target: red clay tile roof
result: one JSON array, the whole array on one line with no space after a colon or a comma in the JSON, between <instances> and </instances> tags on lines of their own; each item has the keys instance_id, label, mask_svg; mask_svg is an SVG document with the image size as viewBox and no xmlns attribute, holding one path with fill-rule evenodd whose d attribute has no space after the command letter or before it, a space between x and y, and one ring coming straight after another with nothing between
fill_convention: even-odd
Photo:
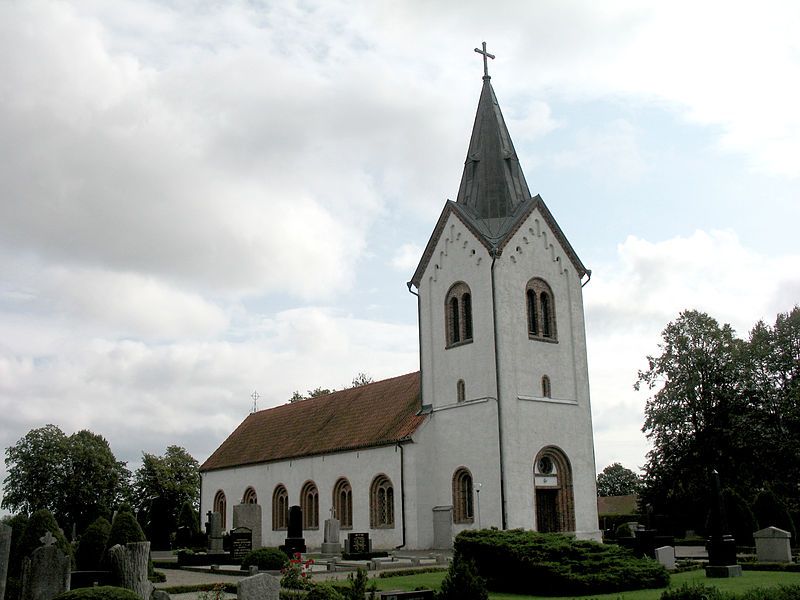
<instances>
[{"instance_id":1,"label":"red clay tile roof","mask_svg":"<svg viewBox=\"0 0 800 600\"><path fill-rule=\"evenodd\" d=\"M347 450L392 444L410 437L426 417L417 414L420 408L419 388L420 382L419 371L362 386L343 390L324 396L303 400L250 414L239 426L201 466L201 471L206 471Z\"/></svg>"}]
</instances>

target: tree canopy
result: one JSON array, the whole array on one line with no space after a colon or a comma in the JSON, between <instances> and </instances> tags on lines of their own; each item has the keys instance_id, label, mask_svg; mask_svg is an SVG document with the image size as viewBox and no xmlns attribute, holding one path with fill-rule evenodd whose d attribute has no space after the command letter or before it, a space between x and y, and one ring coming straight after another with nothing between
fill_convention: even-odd
<instances>
[{"instance_id":1,"label":"tree canopy","mask_svg":"<svg viewBox=\"0 0 800 600\"><path fill-rule=\"evenodd\" d=\"M3 508L29 514L41 509L48 509L67 531L74 523L80 531L99 516L110 516L127 491L127 484L130 474L123 462L117 461L107 441L101 436L84 429L68 437L57 426L51 424L30 431L13 446L6 449L7 476L4 481Z\"/></svg>"},{"instance_id":2,"label":"tree canopy","mask_svg":"<svg viewBox=\"0 0 800 600\"><path fill-rule=\"evenodd\" d=\"M194 508L199 508L199 495L200 485L199 464L183 447L173 445L168 446L163 457L143 452L142 465L134 474L133 491L135 505L140 513L144 514L149 536L155 547L168 546L169 534L177 530L179 516L182 505L188 501Z\"/></svg>"},{"instance_id":3,"label":"tree canopy","mask_svg":"<svg viewBox=\"0 0 800 600\"><path fill-rule=\"evenodd\" d=\"M639 492L641 485L641 479L636 473L616 462L604 468L597 478L597 492L598 496L620 496L634 494Z\"/></svg>"},{"instance_id":4,"label":"tree canopy","mask_svg":"<svg viewBox=\"0 0 800 600\"><path fill-rule=\"evenodd\" d=\"M657 514L664 515L668 523L702 531L705 525L710 473L713 468L718 471L726 496L741 514L741 520L747 520L757 498L769 491L794 519L800 516L800 491L795 483L800 479L800 310L796 306L791 312L778 314L774 327L758 322L746 340L738 338L729 324L721 325L707 314L697 311L685 311L664 329L658 356L647 356L648 368L639 373L635 388L645 387L653 392L646 404L643 430L653 446L647 457L642 498L644 504ZM757 523L763 527L773 523Z\"/></svg>"}]
</instances>

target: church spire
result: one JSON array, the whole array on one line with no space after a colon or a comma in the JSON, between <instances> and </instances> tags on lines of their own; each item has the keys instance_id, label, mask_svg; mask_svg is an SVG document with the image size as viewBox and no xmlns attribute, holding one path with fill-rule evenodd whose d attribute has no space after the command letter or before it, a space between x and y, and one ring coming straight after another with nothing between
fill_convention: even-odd
<instances>
[{"instance_id":1,"label":"church spire","mask_svg":"<svg viewBox=\"0 0 800 600\"><path fill-rule=\"evenodd\" d=\"M474 50L483 55L484 67L483 86L478 106L467 156L457 198L457 203L470 209L473 217L479 219L502 219L512 216L519 205L530 198L530 192L521 169L520 164L488 75L487 58L495 58L486 49L485 41L482 50Z\"/></svg>"}]
</instances>

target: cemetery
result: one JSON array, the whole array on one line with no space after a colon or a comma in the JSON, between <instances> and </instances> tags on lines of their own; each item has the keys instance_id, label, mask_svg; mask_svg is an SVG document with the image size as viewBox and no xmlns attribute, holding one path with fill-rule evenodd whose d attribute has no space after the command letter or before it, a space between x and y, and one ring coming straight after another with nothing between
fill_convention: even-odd
<instances>
[{"instance_id":1,"label":"cemetery","mask_svg":"<svg viewBox=\"0 0 800 600\"><path fill-rule=\"evenodd\" d=\"M559 598L646 600L799 600L797 462L783 458L785 445L796 451L797 354L780 353L780 340L800 338L800 309L778 316L774 330L761 323L749 342L734 340L732 331L701 312L685 311L663 331L664 354L650 358L637 383L655 391L647 404L644 430L653 443L640 500L629 505L637 514L603 515L599 522L582 292L591 277L539 195L531 195L491 84L484 42L482 91L457 200L447 202L407 290L419 298L420 371L250 413L201 466L181 447L169 446L163 458L145 454L133 480L102 437L85 430L69 437L50 424L7 450L10 477L3 506L18 512L0 524L0 600L164 600L186 592L201 600L219 600L232 593L240 600L306 599L311 600L493 600ZM44 438L62 450L58 469L32 493L14 484L50 460L28 450ZM70 470L86 454L107 457L105 497L92 477L81 480ZM722 385L707 397L686 365L699 362ZM787 418L764 418L762 404L781 404ZM63 490L62 498L45 509L42 491ZM757 376L780 364L790 366L759 381ZM680 426L703 421L704 428L686 432ZM506 295L520 302L493 303ZM171 583L192 576L197 583ZM758 436L749 432L759 418Z\"/></svg>"}]
</instances>

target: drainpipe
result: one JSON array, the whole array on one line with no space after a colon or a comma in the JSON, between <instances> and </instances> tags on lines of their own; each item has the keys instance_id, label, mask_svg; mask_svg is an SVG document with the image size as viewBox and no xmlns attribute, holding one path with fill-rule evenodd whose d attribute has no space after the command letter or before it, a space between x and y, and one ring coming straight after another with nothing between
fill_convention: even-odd
<instances>
[{"instance_id":1,"label":"drainpipe","mask_svg":"<svg viewBox=\"0 0 800 600\"><path fill-rule=\"evenodd\" d=\"M422 344L421 313L421 299L419 293L412 291L413 282L409 281L407 284L408 291L417 297L418 321L418 335L419 357L419 371L420 375L419 380L419 387L420 409L421 410L424 403L423 398L422 369Z\"/></svg>"},{"instance_id":2,"label":"drainpipe","mask_svg":"<svg viewBox=\"0 0 800 600\"><path fill-rule=\"evenodd\" d=\"M586 269L587 280L581 284L581 286L582 288L589 283L591 279L592 273L591 269Z\"/></svg>"},{"instance_id":3,"label":"drainpipe","mask_svg":"<svg viewBox=\"0 0 800 600\"><path fill-rule=\"evenodd\" d=\"M500 363L498 347L498 333L495 270L495 263L501 252L496 246L489 251L492 258L491 269L492 306L494 341L496 394L498 425L499 460L500 474L500 482L502 526L503 530L507 529L506 486L504 470L504 455L503 432L502 409L500 394Z\"/></svg>"},{"instance_id":4,"label":"drainpipe","mask_svg":"<svg viewBox=\"0 0 800 600\"><path fill-rule=\"evenodd\" d=\"M404 448L402 444L398 443L397 446L400 451L401 488L401 504L402 526L402 543L394 548L397 549L402 549L406 544L406 523L405 500L406 495L405 492L405 480L404 457Z\"/></svg>"}]
</instances>

